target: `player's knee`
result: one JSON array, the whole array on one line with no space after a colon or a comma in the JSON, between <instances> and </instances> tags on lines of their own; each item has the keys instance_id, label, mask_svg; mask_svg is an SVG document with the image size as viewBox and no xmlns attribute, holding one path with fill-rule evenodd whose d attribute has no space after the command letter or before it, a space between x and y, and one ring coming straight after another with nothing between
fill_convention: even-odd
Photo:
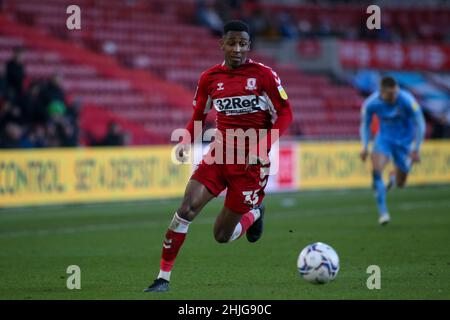
<instances>
[{"instance_id":1,"label":"player's knee","mask_svg":"<svg viewBox=\"0 0 450 320\"><path fill-rule=\"evenodd\" d=\"M218 243L226 243L230 240L228 238L221 236L217 237L219 236L216 236L215 239Z\"/></svg>"},{"instance_id":2,"label":"player's knee","mask_svg":"<svg viewBox=\"0 0 450 320\"><path fill-rule=\"evenodd\" d=\"M178 216L183 219L190 221L191 221L195 218L196 214L196 212L194 208L191 205L187 204L182 204L182 205L177 211Z\"/></svg>"},{"instance_id":3,"label":"player's knee","mask_svg":"<svg viewBox=\"0 0 450 320\"><path fill-rule=\"evenodd\" d=\"M219 243L226 243L228 242L230 237L229 235L225 235L223 232L219 231L218 232L214 232L214 236L215 240Z\"/></svg>"}]
</instances>

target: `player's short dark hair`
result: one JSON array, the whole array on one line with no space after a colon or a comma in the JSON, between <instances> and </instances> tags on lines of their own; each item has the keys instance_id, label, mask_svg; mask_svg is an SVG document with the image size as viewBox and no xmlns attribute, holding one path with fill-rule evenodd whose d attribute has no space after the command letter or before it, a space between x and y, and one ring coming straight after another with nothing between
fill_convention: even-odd
<instances>
[{"instance_id":1,"label":"player's short dark hair","mask_svg":"<svg viewBox=\"0 0 450 320\"><path fill-rule=\"evenodd\" d=\"M225 35L230 31L246 32L249 33L249 26L244 22L240 20L231 20L224 25L223 30L223 35Z\"/></svg>"},{"instance_id":2,"label":"player's short dark hair","mask_svg":"<svg viewBox=\"0 0 450 320\"><path fill-rule=\"evenodd\" d=\"M398 85L396 79L391 76L386 76L381 79L381 87L388 88L392 88L397 86Z\"/></svg>"}]
</instances>

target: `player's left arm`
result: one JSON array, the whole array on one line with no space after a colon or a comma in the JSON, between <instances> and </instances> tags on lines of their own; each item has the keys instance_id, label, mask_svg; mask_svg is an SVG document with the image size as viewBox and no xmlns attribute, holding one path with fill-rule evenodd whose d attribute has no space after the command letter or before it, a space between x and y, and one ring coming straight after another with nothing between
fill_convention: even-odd
<instances>
[{"instance_id":1,"label":"player's left arm","mask_svg":"<svg viewBox=\"0 0 450 320\"><path fill-rule=\"evenodd\" d=\"M286 92L281 84L281 80L275 72L271 70L267 75L266 86L265 90L274 107L277 117L269 133L268 140L268 145L269 147L273 145L279 137L283 135L293 120L293 115L291 106ZM274 130L278 130L278 135L276 136L272 134Z\"/></svg>"},{"instance_id":2,"label":"player's left arm","mask_svg":"<svg viewBox=\"0 0 450 320\"><path fill-rule=\"evenodd\" d=\"M264 84L264 89L274 108L276 113L276 119L268 133L264 142L262 138L256 151L255 149L250 150L251 154L257 154L258 158L263 164L268 162L267 154L264 154L261 147L262 143L266 142L267 150L276 142L287 129L293 120L293 115L291 106L286 93L281 84L281 80L275 72L269 69L266 73Z\"/></svg>"},{"instance_id":3,"label":"player's left arm","mask_svg":"<svg viewBox=\"0 0 450 320\"><path fill-rule=\"evenodd\" d=\"M415 144L413 150L411 154L411 158L413 162L420 162L420 149L425 137L426 124L424 118L422 110L420 106L416 100L411 96L408 100L408 107L410 108L411 114L414 120L415 124Z\"/></svg>"}]
</instances>

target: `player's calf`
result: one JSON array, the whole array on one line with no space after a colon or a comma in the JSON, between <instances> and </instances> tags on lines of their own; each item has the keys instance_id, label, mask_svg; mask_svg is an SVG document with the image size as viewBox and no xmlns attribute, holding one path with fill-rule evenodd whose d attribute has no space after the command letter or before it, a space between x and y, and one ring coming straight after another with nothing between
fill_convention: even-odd
<instances>
[{"instance_id":1,"label":"player's calf","mask_svg":"<svg viewBox=\"0 0 450 320\"><path fill-rule=\"evenodd\" d=\"M259 238L263 228L259 226L262 224L261 213L261 207L254 208L250 210L246 213L242 215L238 213L233 212L225 207L217 218L216 223L214 229L214 236L216 241L220 243L226 243L237 239L247 232L247 239L249 236L248 231L253 228L253 232L250 232L250 234L254 234L259 233L258 239ZM258 225L258 228L253 226ZM249 242L253 242L257 240L255 240Z\"/></svg>"},{"instance_id":2,"label":"player's calf","mask_svg":"<svg viewBox=\"0 0 450 320\"><path fill-rule=\"evenodd\" d=\"M396 173L393 171L392 170L389 174L388 183L386 186L386 190L388 191L392 189L393 186L397 184Z\"/></svg>"},{"instance_id":3,"label":"player's calf","mask_svg":"<svg viewBox=\"0 0 450 320\"><path fill-rule=\"evenodd\" d=\"M388 213L388 211L386 201L386 188L383 181L382 176L382 172L375 170L374 169L372 173L373 179L373 184L375 188L375 197L378 209L379 215L382 216Z\"/></svg>"},{"instance_id":4,"label":"player's calf","mask_svg":"<svg viewBox=\"0 0 450 320\"><path fill-rule=\"evenodd\" d=\"M399 188L401 188L405 187L406 183L406 181L402 182L397 182L396 186Z\"/></svg>"},{"instance_id":5,"label":"player's calf","mask_svg":"<svg viewBox=\"0 0 450 320\"><path fill-rule=\"evenodd\" d=\"M395 185L399 188L403 188L406 184L408 173L406 172L404 172L398 168L396 168L395 177Z\"/></svg>"},{"instance_id":6,"label":"player's calf","mask_svg":"<svg viewBox=\"0 0 450 320\"><path fill-rule=\"evenodd\" d=\"M397 175L396 181L396 185L398 188L402 188L405 187L407 178L407 175L400 175L400 178L399 175Z\"/></svg>"}]
</instances>

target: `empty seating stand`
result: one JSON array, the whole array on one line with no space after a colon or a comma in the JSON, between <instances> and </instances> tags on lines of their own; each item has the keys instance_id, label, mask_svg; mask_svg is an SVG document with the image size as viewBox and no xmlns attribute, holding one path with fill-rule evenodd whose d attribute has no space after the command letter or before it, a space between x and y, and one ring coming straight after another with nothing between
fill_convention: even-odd
<instances>
[{"instance_id":1,"label":"empty seating stand","mask_svg":"<svg viewBox=\"0 0 450 320\"><path fill-rule=\"evenodd\" d=\"M191 115L192 98L200 73L223 60L223 56L218 47L218 39L207 30L190 24L195 11L195 0L169 1L98 1L80 0L76 2L82 9L82 29L71 31L65 29L66 7L73 2L66 0L42 0L35 2L24 0L4 0L6 11L18 23L35 26L69 45L96 53L96 58L87 59L76 65L64 63L65 89L83 97L85 101L104 108L109 112L131 122L157 138L149 139L146 143L159 143L168 140L173 129L185 126ZM350 86L333 84L326 75L306 75L293 65L279 65L267 57L252 53L251 57L273 67L279 74L287 91L294 109L294 123L287 134L306 137L341 138L356 137L358 133L359 109L362 99ZM40 74L47 72L45 64L30 65L30 71ZM48 54L60 53L59 59L63 61L68 53L57 46ZM96 60L99 56L118 63L112 68ZM212 122L212 114L207 119Z\"/></svg>"}]
</instances>

